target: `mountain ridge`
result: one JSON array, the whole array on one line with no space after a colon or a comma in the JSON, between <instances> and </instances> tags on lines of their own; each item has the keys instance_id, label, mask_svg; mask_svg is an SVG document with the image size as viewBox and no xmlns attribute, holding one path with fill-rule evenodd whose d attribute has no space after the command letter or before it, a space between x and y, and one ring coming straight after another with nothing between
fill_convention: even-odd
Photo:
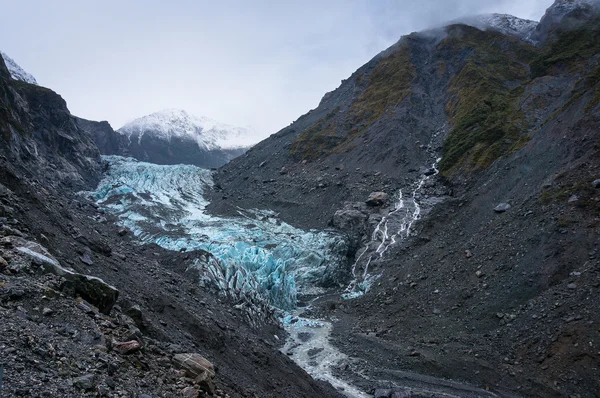
<instances>
[{"instance_id":1,"label":"mountain ridge","mask_svg":"<svg viewBox=\"0 0 600 398\"><path fill-rule=\"evenodd\" d=\"M199 147L206 150L225 149L240 149L247 148L253 145L255 132L247 127L236 127L224 124L208 118L191 115L184 110L172 108L152 113L127 123L116 131L128 137L136 135L140 141L144 134L151 134L170 141L171 137L188 137L196 141Z\"/></svg>"},{"instance_id":2,"label":"mountain ridge","mask_svg":"<svg viewBox=\"0 0 600 398\"><path fill-rule=\"evenodd\" d=\"M5 64L9 71L12 78L16 80L20 80L31 84L38 85L38 84L34 76L27 72L21 67L10 57L5 53L0 51L0 54L5 61Z\"/></svg>"},{"instance_id":3,"label":"mountain ridge","mask_svg":"<svg viewBox=\"0 0 600 398\"><path fill-rule=\"evenodd\" d=\"M514 36L525 41L532 41L531 37L540 22L524 19L508 14L490 13L492 14L481 14L457 19L450 22L450 24L465 24L482 30L491 29L496 30L504 34Z\"/></svg>"},{"instance_id":4,"label":"mountain ridge","mask_svg":"<svg viewBox=\"0 0 600 398\"><path fill-rule=\"evenodd\" d=\"M234 158L244 153L248 149L247 145L254 141L254 131L248 128L236 127L220 123L205 117L196 117L183 110L175 109L167 109L133 120L116 131L106 122L92 122L81 119L79 123L94 139L103 154L130 156L142 161L146 161L159 164L190 164L206 168L219 167Z\"/></svg>"},{"instance_id":5,"label":"mountain ridge","mask_svg":"<svg viewBox=\"0 0 600 398\"><path fill-rule=\"evenodd\" d=\"M598 389L597 358L589 349L577 349L593 334L592 347L600 343L593 329L600 321L595 311L600 265L594 247L598 237L600 159L598 135L600 128L600 16L594 3L558 0L531 33L533 43L495 29L483 29L463 24L407 35L362 66L333 91L325 95L317 107L217 171L210 209L216 214L234 214L237 208L271 208L286 222L306 228L336 228L348 234L351 286L372 284L365 295L346 301L327 301L310 309L312 316L337 320L332 336L338 349L365 362L340 373L357 385L374 386L366 380L384 374L400 386L407 382L397 368L455 380L470 380L479 387L489 386L500 396L515 395L557 397L575 393L585 396ZM390 235L386 221L391 213L410 210L404 198L409 192L422 213L409 238L387 248L383 257L378 250ZM382 198L389 197L382 205L369 204L370 194ZM590 356L591 367L580 363L581 356ZM554 384L561 377L572 380Z\"/></svg>"}]
</instances>

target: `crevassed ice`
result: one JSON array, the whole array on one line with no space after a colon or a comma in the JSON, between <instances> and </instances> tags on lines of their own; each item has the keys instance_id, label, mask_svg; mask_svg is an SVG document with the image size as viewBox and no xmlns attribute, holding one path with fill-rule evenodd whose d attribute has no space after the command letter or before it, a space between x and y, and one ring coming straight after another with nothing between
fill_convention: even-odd
<instances>
[{"instance_id":1,"label":"crevassed ice","mask_svg":"<svg viewBox=\"0 0 600 398\"><path fill-rule=\"evenodd\" d=\"M189 165L157 165L117 156L103 156L109 165L108 171L92 195L97 203L118 216L120 224L130 229L138 239L146 243L153 242L169 250L188 250L201 249L212 253L218 261L206 270L221 289L256 290L273 305L282 309L295 308L297 293L314 292L336 268L344 265L347 246L345 239L332 231L304 231L280 221L272 211L239 209L239 217L222 218L209 215L204 211L208 203L202 193L213 184L211 171Z\"/></svg>"}]
</instances>

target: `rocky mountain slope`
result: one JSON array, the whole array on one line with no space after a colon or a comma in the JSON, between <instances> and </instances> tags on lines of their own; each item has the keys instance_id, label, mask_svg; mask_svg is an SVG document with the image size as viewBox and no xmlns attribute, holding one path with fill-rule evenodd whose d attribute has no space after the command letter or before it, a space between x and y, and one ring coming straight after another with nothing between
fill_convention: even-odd
<instances>
[{"instance_id":1,"label":"rocky mountain slope","mask_svg":"<svg viewBox=\"0 0 600 398\"><path fill-rule=\"evenodd\" d=\"M4 52L0 52L0 54L3 58L5 60L5 64L9 71L13 79L36 85L38 84L35 78L29 73L24 70L11 58L6 54Z\"/></svg>"},{"instance_id":2,"label":"rocky mountain slope","mask_svg":"<svg viewBox=\"0 0 600 398\"><path fill-rule=\"evenodd\" d=\"M132 156L127 150L126 137L116 132L107 121L92 121L73 116L78 127L93 139L101 154L106 155L115 155Z\"/></svg>"},{"instance_id":3,"label":"rocky mountain slope","mask_svg":"<svg viewBox=\"0 0 600 398\"><path fill-rule=\"evenodd\" d=\"M324 96L318 107L217 171L210 209L217 214L233 214L237 208L271 208L285 221L304 227L336 226L346 232L351 242L349 273L360 280L370 274L375 280L367 294L351 300L329 299L311 309L313 316L332 319L337 346L353 360L340 373L368 391L379 380L383 387L408 385L418 379L412 372L464 381L503 396L595 396L600 378L598 296L600 265L597 253L600 188L600 118L600 19L597 1L556 0L527 40L501 31L458 24L405 37L352 74L339 88ZM403 202L399 193L413 192L414 201L430 213L415 215L414 233L400 243L390 245L382 256L378 248L389 232L376 229ZM374 190L390 195L371 205L363 203Z\"/></svg>"},{"instance_id":4,"label":"rocky mountain slope","mask_svg":"<svg viewBox=\"0 0 600 398\"><path fill-rule=\"evenodd\" d=\"M81 122L82 127L92 135L103 154L112 155L124 155L131 156L139 160L162 164L190 164L206 168L217 167L242 154L254 143L254 133L251 129L226 125L204 117L197 117L189 114L185 111L176 109L167 109L132 121L114 132L107 123L103 124Z\"/></svg>"},{"instance_id":5,"label":"rocky mountain slope","mask_svg":"<svg viewBox=\"0 0 600 398\"><path fill-rule=\"evenodd\" d=\"M353 397L530 397L594 397L600 389L600 294L600 259L596 248L600 231L600 17L596 0L557 0L537 26L508 17L484 18L485 25L462 23L406 36L359 69L322 100L318 107L214 173L191 166L167 167L118 158L103 163L99 153L123 153L124 137L104 122L91 122L71 116L63 99L50 90L11 78L0 61L0 343L4 396L212 396L333 397L343 393ZM268 303L287 309L282 321L290 337L280 352L285 335ZM317 377L324 377L340 390L310 378L290 357ZM302 275L311 284L295 286Z\"/></svg>"},{"instance_id":6,"label":"rocky mountain slope","mask_svg":"<svg viewBox=\"0 0 600 398\"><path fill-rule=\"evenodd\" d=\"M270 396L274 397L339 396L330 386L316 382L277 349L277 335L284 335L278 325L268 323L257 325L248 322L244 307L234 308L233 303L198 285L197 275L186 271L194 259L208 256L203 250L186 253L169 252L156 246L138 246L126 230L119 230L114 223L115 219L78 191L94 189L101 177L104 166L92 137L82 127L86 122L71 116L63 99L52 90L12 79L3 61L0 65L0 316L1 396L59 396L63 397L106 396L166 397L181 396Z\"/></svg>"}]
</instances>

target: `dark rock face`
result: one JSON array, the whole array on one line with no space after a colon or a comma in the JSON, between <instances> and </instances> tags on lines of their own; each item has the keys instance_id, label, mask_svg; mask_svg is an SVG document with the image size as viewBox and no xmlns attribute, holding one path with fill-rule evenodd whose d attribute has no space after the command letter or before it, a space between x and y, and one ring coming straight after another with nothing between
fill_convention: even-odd
<instances>
[{"instance_id":1,"label":"dark rock face","mask_svg":"<svg viewBox=\"0 0 600 398\"><path fill-rule=\"evenodd\" d=\"M139 160L159 164L190 164L205 168L214 168L224 165L232 159L244 153L246 149L219 149L207 150L200 148L194 140L185 138L173 137L169 140L158 137L150 133L146 133L140 138L138 134L134 133L128 138L122 136L126 141L123 152Z\"/></svg>"},{"instance_id":2,"label":"dark rock face","mask_svg":"<svg viewBox=\"0 0 600 398\"><path fill-rule=\"evenodd\" d=\"M92 137L101 154L106 155L115 155L128 156L126 138L112 129L109 123L105 121L97 122L75 117L76 124L80 129L84 131Z\"/></svg>"},{"instance_id":3,"label":"dark rock face","mask_svg":"<svg viewBox=\"0 0 600 398\"><path fill-rule=\"evenodd\" d=\"M369 224L368 226L369 213L364 203L348 203L341 209L335 212L332 218L332 226L344 232L348 235L349 245L349 252L353 255L358 249L364 238L369 232Z\"/></svg>"},{"instance_id":4,"label":"dark rock face","mask_svg":"<svg viewBox=\"0 0 600 398\"><path fill-rule=\"evenodd\" d=\"M590 19L600 8L600 1L594 0L583 1L577 0L557 0L552 6L548 8L541 20L532 36L532 39L539 42L544 42L551 36L556 34L557 29L572 29L576 28Z\"/></svg>"},{"instance_id":5,"label":"dark rock face","mask_svg":"<svg viewBox=\"0 0 600 398\"><path fill-rule=\"evenodd\" d=\"M70 114L63 99L52 90L20 81L12 80L3 60L0 64L0 144L3 148L3 155L7 157L15 168L23 170L32 169L36 170L36 175L56 186L82 187L97 182L101 171L98 149L90 137L79 129L74 118Z\"/></svg>"}]
</instances>

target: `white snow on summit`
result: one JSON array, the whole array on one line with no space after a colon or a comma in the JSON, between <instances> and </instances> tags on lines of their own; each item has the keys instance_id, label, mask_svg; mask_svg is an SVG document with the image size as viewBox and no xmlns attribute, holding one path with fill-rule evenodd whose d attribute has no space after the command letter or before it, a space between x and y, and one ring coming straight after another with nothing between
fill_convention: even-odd
<instances>
[{"instance_id":1,"label":"white snow on summit","mask_svg":"<svg viewBox=\"0 0 600 398\"><path fill-rule=\"evenodd\" d=\"M453 21L453 23L460 23L475 27L476 28L482 30L487 30L489 29L498 31L502 33L520 38L522 40L529 41L538 24L538 21L523 19L507 14L495 14L486 14L467 17ZM578 1L586 1L584 0L575 0Z\"/></svg>"},{"instance_id":2,"label":"white snow on summit","mask_svg":"<svg viewBox=\"0 0 600 398\"><path fill-rule=\"evenodd\" d=\"M6 54L4 52L0 52L1 55L4 60L7 67L13 79L23 81L32 84L38 85L36 79L30 74L24 70L11 58Z\"/></svg>"},{"instance_id":3,"label":"white snow on summit","mask_svg":"<svg viewBox=\"0 0 600 398\"><path fill-rule=\"evenodd\" d=\"M137 133L139 141L144 134L151 134L169 141L173 137L188 137L196 141L199 147L206 150L246 148L253 145L258 141L255 131L248 127L237 127L223 124L208 118L191 115L184 110L174 109L167 109L137 119L121 127L118 132L130 138Z\"/></svg>"}]
</instances>

